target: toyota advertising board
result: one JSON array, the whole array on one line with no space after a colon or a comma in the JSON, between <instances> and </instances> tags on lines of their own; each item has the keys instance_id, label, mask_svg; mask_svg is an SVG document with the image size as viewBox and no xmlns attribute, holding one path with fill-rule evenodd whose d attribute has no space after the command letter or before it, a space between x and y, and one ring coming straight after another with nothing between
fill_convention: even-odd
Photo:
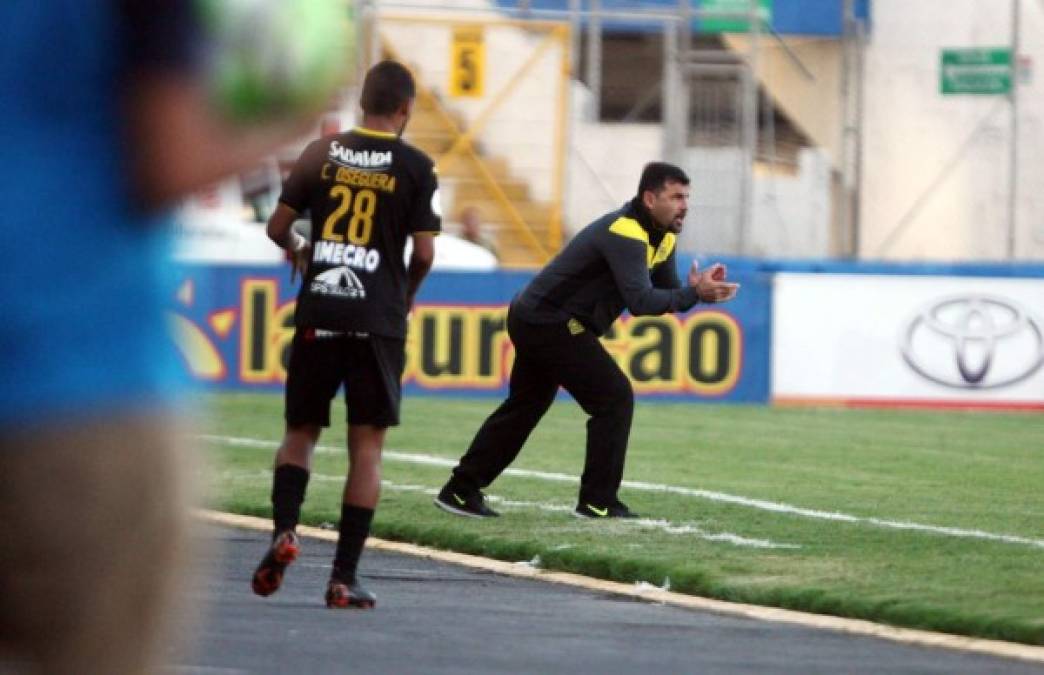
<instances>
[{"instance_id":1,"label":"toyota advertising board","mask_svg":"<svg viewBox=\"0 0 1044 675\"><path fill-rule=\"evenodd\" d=\"M778 403L809 403L832 402L860 405L912 405L1044 409L1044 278L1009 278L798 274L784 273L774 279L772 367L772 399Z\"/></svg>"}]
</instances>

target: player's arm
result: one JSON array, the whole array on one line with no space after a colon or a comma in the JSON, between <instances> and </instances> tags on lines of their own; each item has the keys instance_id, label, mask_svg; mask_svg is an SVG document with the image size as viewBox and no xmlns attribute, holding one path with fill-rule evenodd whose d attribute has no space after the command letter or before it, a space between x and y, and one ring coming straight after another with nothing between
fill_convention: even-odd
<instances>
[{"instance_id":1,"label":"player's arm","mask_svg":"<svg viewBox=\"0 0 1044 675\"><path fill-rule=\"evenodd\" d=\"M434 259L434 237L441 232L441 208L437 177L434 167L427 168L420 182L421 187L411 223L410 233L413 245L410 259L407 269L407 309L411 310L417 292L432 266Z\"/></svg>"},{"instance_id":2,"label":"player's arm","mask_svg":"<svg viewBox=\"0 0 1044 675\"><path fill-rule=\"evenodd\" d=\"M414 299L417 292L432 266L434 259L434 237L438 232L414 232L412 236L412 250L407 270L407 308L412 310Z\"/></svg>"},{"instance_id":3,"label":"player's arm","mask_svg":"<svg viewBox=\"0 0 1044 675\"><path fill-rule=\"evenodd\" d=\"M310 206L310 197L316 172L316 164L321 153L321 144L314 140L304 150L294 165L284 184L276 206L267 223L266 232L271 240L286 251L291 261L291 282L299 272L303 277L306 272L311 249L310 243L304 236L293 230L293 225L301 213L305 212Z\"/></svg>"},{"instance_id":4,"label":"player's arm","mask_svg":"<svg viewBox=\"0 0 1044 675\"><path fill-rule=\"evenodd\" d=\"M294 222L298 219L299 215L297 211L284 203L280 201L269 218L266 228L266 234L275 244L290 253L296 253L308 244L307 240L292 228Z\"/></svg>"},{"instance_id":5,"label":"player's arm","mask_svg":"<svg viewBox=\"0 0 1044 675\"><path fill-rule=\"evenodd\" d=\"M286 251L291 263L291 283L295 280L298 273L304 278L309 260L311 248L309 241L293 229L293 224L297 219L299 214L295 209L280 201L271 215L266 226L266 233L271 240Z\"/></svg>"}]
</instances>

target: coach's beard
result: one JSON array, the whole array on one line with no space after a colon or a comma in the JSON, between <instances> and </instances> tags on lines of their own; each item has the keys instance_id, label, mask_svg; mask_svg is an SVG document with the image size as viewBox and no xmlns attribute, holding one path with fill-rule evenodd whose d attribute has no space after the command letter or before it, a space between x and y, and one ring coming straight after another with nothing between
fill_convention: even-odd
<instances>
[{"instance_id":1,"label":"coach's beard","mask_svg":"<svg viewBox=\"0 0 1044 675\"><path fill-rule=\"evenodd\" d=\"M668 232L675 234L682 232L686 212L683 211L677 218L672 220L665 228Z\"/></svg>"}]
</instances>

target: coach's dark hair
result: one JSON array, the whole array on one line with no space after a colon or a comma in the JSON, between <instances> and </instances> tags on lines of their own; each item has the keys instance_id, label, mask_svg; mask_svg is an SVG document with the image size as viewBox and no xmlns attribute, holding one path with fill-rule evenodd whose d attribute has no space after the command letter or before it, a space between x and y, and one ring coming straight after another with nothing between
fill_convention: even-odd
<instances>
[{"instance_id":1,"label":"coach's dark hair","mask_svg":"<svg viewBox=\"0 0 1044 675\"><path fill-rule=\"evenodd\" d=\"M399 63L391 60L384 60L371 67L365 77L360 102L361 108L365 113L373 115L389 115L394 113L405 103L417 95L414 78L406 67Z\"/></svg>"},{"instance_id":2,"label":"coach's dark hair","mask_svg":"<svg viewBox=\"0 0 1044 675\"><path fill-rule=\"evenodd\" d=\"M690 179L682 169L672 164L661 162L650 162L644 168L640 180L637 193L640 198L646 190L656 192L665 187L667 182L674 182L689 186Z\"/></svg>"}]
</instances>

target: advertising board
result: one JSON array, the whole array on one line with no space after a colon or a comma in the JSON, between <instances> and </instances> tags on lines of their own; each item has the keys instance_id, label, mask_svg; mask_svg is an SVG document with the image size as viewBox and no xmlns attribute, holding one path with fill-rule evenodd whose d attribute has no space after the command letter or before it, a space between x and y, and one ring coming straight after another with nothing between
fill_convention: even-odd
<instances>
[{"instance_id":1,"label":"advertising board","mask_svg":"<svg viewBox=\"0 0 1044 675\"><path fill-rule=\"evenodd\" d=\"M1044 279L930 276L815 274L781 273L774 279L772 367L772 400L778 403L838 402L855 404L955 406L1044 409Z\"/></svg>"},{"instance_id":2,"label":"advertising board","mask_svg":"<svg viewBox=\"0 0 1044 675\"><path fill-rule=\"evenodd\" d=\"M603 339L607 349L632 380L637 396L686 401L766 402L768 398L771 287L768 274L751 274L737 278L743 286L739 298L725 305L699 305L687 314L652 317L623 317ZM188 265L181 269L181 285L169 319L188 374L194 379L222 389L282 390L292 334L296 287L291 285L283 267L248 267ZM506 392L513 352L504 324L509 301L533 274L529 272L498 271L481 273L435 272L425 282L410 320L404 381L406 392L463 395L501 395ZM679 261L679 269L686 269L689 261Z\"/></svg>"}]
</instances>

